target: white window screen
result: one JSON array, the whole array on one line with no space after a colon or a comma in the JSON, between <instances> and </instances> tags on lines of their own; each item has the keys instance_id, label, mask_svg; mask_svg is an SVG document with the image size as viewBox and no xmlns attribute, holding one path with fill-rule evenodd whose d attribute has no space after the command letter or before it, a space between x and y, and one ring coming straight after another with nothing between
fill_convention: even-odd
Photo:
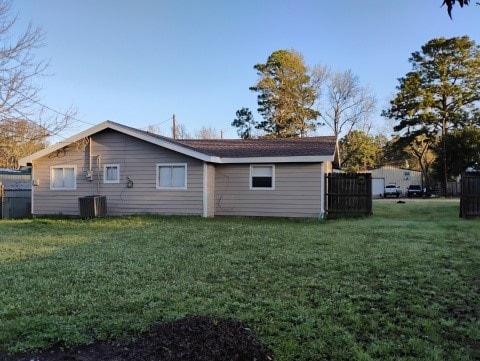
<instances>
[{"instance_id":1,"label":"white window screen","mask_svg":"<svg viewBox=\"0 0 480 361\"><path fill-rule=\"evenodd\" d=\"M75 173L74 168L64 168L64 188L75 188Z\"/></svg>"},{"instance_id":2,"label":"white window screen","mask_svg":"<svg viewBox=\"0 0 480 361\"><path fill-rule=\"evenodd\" d=\"M158 173L157 188L186 188L186 165L158 165Z\"/></svg>"},{"instance_id":3,"label":"white window screen","mask_svg":"<svg viewBox=\"0 0 480 361\"><path fill-rule=\"evenodd\" d=\"M63 188L63 168L53 168L52 171L51 188Z\"/></svg>"},{"instance_id":4,"label":"white window screen","mask_svg":"<svg viewBox=\"0 0 480 361\"><path fill-rule=\"evenodd\" d=\"M184 187L185 185L185 168L182 166L175 166L173 167L172 168L172 181L171 186L174 187Z\"/></svg>"},{"instance_id":5,"label":"white window screen","mask_svg":"<svg viewBox=\"0 0 480 361\"><path fill-rule=\"evenodd\" d=\"M273 173L273 171L272 166L253 166L252 169L252 176L261 177L272 177Z\"/></svg>"},{"instance_id":6,"label":"white window screen","mask_svg":"<svg viewBox=\"0 0 480 361\"><path fill-rule=\"evenodd\" d=\"M51 189L76 189L75 169L74 167L55 167L51 169Z\"/></svg>"},{"instance_id":7,"label":"white window screen","mask_svg":"<svg viewBox=\"0 0 480 361\"><path fill-rule=\"evenodd\" d=\"M117 165L105 165L104 168L104 182L107 183L118 183L119 181L119 166Z\"/></svg>"},{"instance_id":8,"label":"white window screen","mask_svg":"<svg viewBox=\"0 0 480 361\"><path fill-rule=\"evenodd\" d=\"M172 168L168 166L162 166L160 167L159 168L159 185L162 189L163 188L171 187L172 171Z\"/></svg>"}]
</instances>

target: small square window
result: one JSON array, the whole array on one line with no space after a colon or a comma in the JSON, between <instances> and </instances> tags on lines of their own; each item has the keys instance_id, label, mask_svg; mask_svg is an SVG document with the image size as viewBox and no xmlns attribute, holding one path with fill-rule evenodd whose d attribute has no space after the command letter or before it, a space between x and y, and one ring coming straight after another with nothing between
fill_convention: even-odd
<instances>
[{"instance_id":1,"label":"small square window","mask_svg":"<svg viewBox=\"0 0 480 361\"><path fill-rule=\"evenodd\" d=\"M104 170L103 174L104 178L104 183L119 183L120 179L120 166L117 164L105 164L104 166Z\"/></svg>"},{"instance_id":2,"label":"small square window","mask_svg":"<svg viewBox=\"0 0 480 361\"><path fill-rule=\"evenodd\" d=\"M55 190L61 190L76 189L76 170L75 166L54 166L56 167L51 167L50 172L50 189Z\"/></svg>"},{"instance_id":3,"label":"small square window","mask_svg":"<svg viewBox=\"0 0 480 361\"><path fill-rule=\"evenodd\" d=\"M250 189L274 189L274 165L252 165L250 168Z\"/></svg>"}]
</instances>

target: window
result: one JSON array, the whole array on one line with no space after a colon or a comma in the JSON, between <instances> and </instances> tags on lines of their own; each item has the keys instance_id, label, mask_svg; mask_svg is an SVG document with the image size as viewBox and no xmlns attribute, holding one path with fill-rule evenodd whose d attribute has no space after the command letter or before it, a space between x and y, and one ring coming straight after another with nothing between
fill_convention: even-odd
<instances>
[{"instance_id":1,"label":"window","mask_svg":"<svg viewBox=\"0 0 480 361\"><path fill-rule=\"evenodd\" d=\"M157 189L187 189L187 184L186 180L187 178L187 164L157 164Z\"/></svg>"},{"instance_id":2,"label":"window","mask_svg":"<svg viewBox=\"0 0 480 361\"><path fill-rule=\"evenodd\" d=\"M104 173L103 171L104 179L104 183L119 183L120 179L120 166L117 164L105 164L104 167Z\"/></svg>"},{"instance_id":3,"label":"window","mask_svg":"<svg viewBox=\"0 0 480 361\"><path fill-rule=\"evenodd\" d=\"M76 189L76 168L73 166L57 166L51 167L50 180L50 189L55 190Z\"/></svg>"},{"instance_id":4,"label":"window","mask_svg":"<svg viewBox=\"0 0 480 361\"><path fill-rule=\"evenodd\" d=\"M251 165L250 170L250 189L274 189L274 165Z\"/></svg>"}]
</instances>

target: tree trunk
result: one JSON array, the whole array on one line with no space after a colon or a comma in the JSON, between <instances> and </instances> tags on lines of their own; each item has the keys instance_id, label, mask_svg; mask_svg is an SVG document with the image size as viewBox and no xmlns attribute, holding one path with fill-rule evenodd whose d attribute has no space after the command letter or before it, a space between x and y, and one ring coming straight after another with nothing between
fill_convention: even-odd
<instances>
[{"instance_id":1,"label":"tree trunk","mask_svg":"<svg viewBox=\"0 0 480 361\"><path fill-rule=\"evenodd\" d=\"M443 120L442 127L442 146L443 156L442 158L444 175L443 179L444 197L448 197L448 185L447 164L447 149L446 144L447 124L445 117Z\"/></svg>"}]
</instances>

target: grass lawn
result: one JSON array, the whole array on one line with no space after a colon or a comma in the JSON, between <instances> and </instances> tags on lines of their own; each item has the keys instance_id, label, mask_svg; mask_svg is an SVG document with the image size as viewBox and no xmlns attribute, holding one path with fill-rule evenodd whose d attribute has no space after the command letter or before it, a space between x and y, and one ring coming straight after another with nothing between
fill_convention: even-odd
<instances>
[{"instance_id":1,"label":"grass lawn","mask_svg":"<svg viewBox=\"0 0 480 361\"><path fill-rule=\"evenodd\" d=\"M458 217L459 201L443 200L417 200L399 204L393 201L375 201L373 217L326 221L236 218L215 218L141 216L89 220L91 221L42 219L15 221L0 221L0 350L16 352L62 345L68 347L101 339L126 339L144 330L157 321L169 321L192 315L210 315L238 320L249 324L260 340L273 348L277 360L480 360L480 220L465 220Z\"/></svg>"}]
</instances>

